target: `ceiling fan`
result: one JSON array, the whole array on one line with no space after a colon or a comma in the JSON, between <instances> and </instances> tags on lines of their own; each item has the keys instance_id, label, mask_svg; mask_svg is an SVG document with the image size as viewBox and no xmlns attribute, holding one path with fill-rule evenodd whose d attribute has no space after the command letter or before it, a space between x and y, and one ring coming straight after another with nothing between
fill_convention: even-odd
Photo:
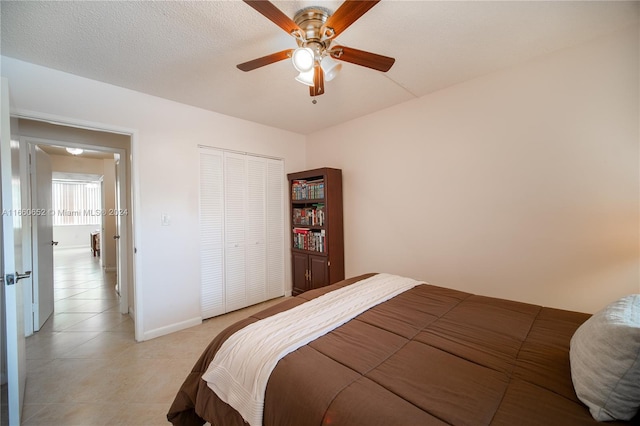
<instances>
[{"instance_id":1,"label":"ceiling fan","mask_svg":"<svg viewBox=\"0 0 640 426\"><path fill-rule=\"evenodd\" d=\"M268 0L242 0L295 38L299 48L284 50L237 65L239 69L246 72L286 59L291 58L295 67L299 73L296 80L309 86L310 96L318 96L324 94L324 82L333 79L342 65L332 59L348 62L383 72L388 71L395 62L393 58L339 45L333 45L335 38L381 0L345 0L333 14L327 9L319 7L310 7L299 10L292 20Z\"/></svg>"}]
</instances>

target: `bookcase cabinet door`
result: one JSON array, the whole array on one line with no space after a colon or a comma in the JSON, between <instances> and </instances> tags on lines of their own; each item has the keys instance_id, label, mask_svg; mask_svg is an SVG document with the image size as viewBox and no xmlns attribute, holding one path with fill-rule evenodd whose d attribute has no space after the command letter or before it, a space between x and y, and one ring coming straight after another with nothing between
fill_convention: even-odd
<instances>
[{"instance_id":1,"label":"bookcase cabinet door","mask_svg":"<svg viewBox=\"0 0 640 426\"><path fill-rule=\"evenodd\" d=\"M308 263L308 255L306 254L293 252L292 257L293 281L293 295L297 295L306 291L310 289L307 279Z\"/></svg>"},{"instance_id":2,"label":"bookcase cabinet door","mask_svg":"<svg viewBox=\"0 0 640 426\"><path fill-rule=\"evenodd\" d=\"M322 287L329 285L329 271L327 257L310 255L309 256L310 287L310 288L314 289Z\"/></svg>"}]
</instances>

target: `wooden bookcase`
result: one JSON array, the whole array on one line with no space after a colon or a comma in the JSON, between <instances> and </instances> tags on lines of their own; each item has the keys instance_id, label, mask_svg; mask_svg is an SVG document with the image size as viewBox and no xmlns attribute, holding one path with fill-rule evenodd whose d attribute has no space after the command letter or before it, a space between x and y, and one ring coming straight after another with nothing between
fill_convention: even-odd
<instances>
[{"instance_id":1,"label":"wooden bookcase","mask_svg":"<svg viewBox=\"0 0 640 426\"><path fill-rule=\"evenodd\" d=\"M322 168L288 174L290 194L290 215L292 263L293 295L297 295L306 291L326 286L344 279L344 249L342 187L342 174L340 169Z\"/></svg>"}]
</instances>

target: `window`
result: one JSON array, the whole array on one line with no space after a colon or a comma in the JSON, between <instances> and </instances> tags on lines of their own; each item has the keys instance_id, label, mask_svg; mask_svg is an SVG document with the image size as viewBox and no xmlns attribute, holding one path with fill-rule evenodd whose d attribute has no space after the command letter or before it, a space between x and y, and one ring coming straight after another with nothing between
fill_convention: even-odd
<instances>
[{"instance_id":1,"label":"window","mask_svg":"<svg viewBox=\"0 0 640 426\"><path fill-rule=\"evenodd\" d=\"M100 182L73 181L65 180L54 180L52 182L52 206L54 211L53 220L53 226L66 225L97 225L101 224L102 211L101 208L101 189Z\"/></svg>"}]
</instances>

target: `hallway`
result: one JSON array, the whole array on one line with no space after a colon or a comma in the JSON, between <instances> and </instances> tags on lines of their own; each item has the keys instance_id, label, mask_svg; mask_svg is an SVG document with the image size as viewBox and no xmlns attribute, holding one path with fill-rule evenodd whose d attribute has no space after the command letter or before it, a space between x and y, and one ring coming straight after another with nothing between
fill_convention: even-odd
<instances>
[{"instance_id":1,"label":"hallway","mask_svg":"<svg viewBox=\"0 0 640 426\"><path fill-rule=\"evenodd\" d=\"M70 426L125 425L167 425L166 414L178 389L209 341L230 324L281 301L277 299L207 320L197 326L140 343L135 343L133 322L130 317L119 313L117 296L115 292L115 273L102 273L98 257L94 258L88 248L80 249L55 249L54 254L55 312L39 332L27 338L27 381L22 425Z\"/></svg>"},{"instance_id":2,"label":"hallway","mask_svg":"<svg viewBox=\"0 0 640 426\"><path fill-rule=\"evenodd\" d=\"M115 332L130 333L133 340L133 323L130 317L119 314L119 300L115 291L116 277L116 272L104 273L100 265L100 257L93 257L88 247L74 249L54 249L54 298L55 304L54 313L43 326L41 332Z\"/></svg>"},{"instance_id":3,"label":"hallway","mask_svg":"<svg viewBox=\"0 0 640 426\"><path fill-rule=\"evenodd\" d=\"M130 317L119 313L119 301L115 290L116 272L104 273L100 265L100 257L93 257L88 248L73 249L55 249L54 254L54 294L55 306L53 315L46 321L41 330L26 339L27 371L27 382L23 415L24 424L68 424L76 416L88 410L94 411L96 407L86 407L86 403L105 402L119 397L117 389L109 389L107 385L115 379L108 369L110 365L119 364L127 349L135 346L133 322ZM117 391L112 394L103 394L111 391Z\"/></svg>"}]
</instances>

